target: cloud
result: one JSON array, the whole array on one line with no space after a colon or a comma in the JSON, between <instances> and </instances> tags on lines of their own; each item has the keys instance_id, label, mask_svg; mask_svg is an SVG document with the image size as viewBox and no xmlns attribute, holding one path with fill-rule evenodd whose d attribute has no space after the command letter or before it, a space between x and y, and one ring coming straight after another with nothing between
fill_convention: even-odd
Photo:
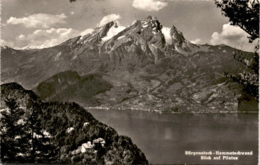
<instances>
[{"instance_id":1,"label":"cloud","mask_svg":"<svg viewBox=\"0 0 260 165\"><path fill-rule=\"evenodd\" d=\"M14 47L14 42L10 41L5 41L7 40L0 39L0 46L3 46Z\"/></svg>"},{"instance_id":2,"label":"cloud","mask_svg":"<svg viewBox=\"0 0 260 165\"><path fill-rule=\"evenodd\" d=\"M15 37L14 42L10 43L3 40L0 44L10 46L17 49L36 48L40 48L51 47L60 44L65 41L71 38L73 38L77 36L83 36L87 34L91 33L95 30L92 28L85 29L81 31L70 28L46 28L56 23L63 23L61 22L65 20L58 21L54 21L47 23L43 24L36 21L35 22L30 24L31 25L25 25L29 18L32 20L32 18L35 18L39 16L30 15L26 19L22 18L13 18L6 21L10 24L21 24L28 27L40 27L36 30L32 31L32 33L28 34L21 34ZM107 35L103 39L104 41L109 39L120 32L121 31L125 29L125 27L120 25L121 24L117 21L117 25L118 24L117 28L113 27L108 31ZM111 21L115 21L121 19L121 16L117 14L111 14L102 18L102 19L99 24L99 25L103 25ZM61 17L65 19L65 15Z\"/></svg>"},{"instance_id":3,"label":"cloud","mask_svg":"<svg viewBox=\"0 0 260 165\"><path fill-rule=\"evenodd\" d=\"M134 0L132 4L133 7L141 10L150 11L158 11L162 9L168 5L168 3L160 0Z\"/></svg>"},{"instance_id":4,"label":"cloud","mask_svg":"<svg viewBox=\"0 0 260 165\"><path fill-rule=\"evenodd\" d=\"M102 26L112 21L116 21L122 18L121 17L119 14L109 14L111 15L104 16L98 25L98 26Z\"/></svg>"},{"instance_id":5,"label":"cloud","mask_svg":"<svg viewBox=\"0 0 260 165\"><path fill-rule=\"evenodd\" d=\"M248 38L247 39L248 34L244 31L238 27L234 26L233 26L228 23L229 24L224 24L221 32L220 33L216 32L213 33L211 37L210 43L214 45L223 44L224 44L237 48L241 49L241 46L243 50L252 51L255 45L254 44L250 44Z\"/></svg>"},{"instance_id":6,"label":"cloud","mask_svg":"<svg viewBox=\"0 0 260 165\"><path fill-rule=\"evenodd\" d=\"M201 44L201 40L202 39L198 38L189 42L192 42L190 43L197 44Z\"/></svg>"},{"instance_id":7,"label":"cloud","mask_svg":"<svg viewBox=\"0 0 260 165\"><path fill-rule=\"evenodd\" d=\"M60 28L56 29L54 28L50 28L52 29L42 30L43 29L36 30L31 34L26 35L26 36L22 34L17 37L16 38L16 45L14 45L18 48L28 47L31 48L38 48L49 47L57 45L71 38L79 35L81 33L80 32L71 28Z\"/></svg>"},{"instance_id":8,"label":"cloud","mask_svg":"<svg viewBox=\"0 0 260 165\"><path fill-rule=\"evenodd\" d=\"M162 30L162 32L165 38L166 42L166 43L171 44L172 43L172 39L170 33L171 28L167 27L163 27Z\"/></svg>"},{"instance_id":9,"label":"cloud","mask_svg":"<svg viewBox=\"0 0 260 165\"><path fill-rule=\"evenodd\" d=\"M20 39L24 39L26 37L22 34L17 37Z\"/></svg>"},{"instance_id":10,"label":"cloud","mask_svg":"<svg viewBox=\"0 0 260 165\"><path fill-rule=\"evenodd\" d=\"M55 46L62 43L71 38L73 38L77 36L83 36L87 34L91 33L95 30L91 28L89 28L82 31L81 31L70 28L52 28L44 29L40 28L38 29L33 31L32 33L28 34L21 34L15 37L14 42L9 42L4 40L0 40L1 47L2 46L9 46L18 49L26 49L43 48ZM103 41L107 40L111 38L118 33L126 28L126 27L119 25L116 29L113 25L110 29L107 34L108 35L103 38ZM100 21L103 22L105 20L113 19L117 19L121 18L117 16L117 17L111 16L113 17L105 17Z\"/></svg>"},{"instance_id":11,"label":"cloud","mask_svg":"<svg viewBox=\"0 0 260 165\"><path fill-rule=\"evenodd\" d=\"M56 24L61 23L65 23L64 19L68 18L67 17L65 14L55 15L39 13L38 14L28 15L30 16L20 18L12 17L11 17L7 20L7 24L11 24L16 25L20 24L28 28L48 28Z\"/></svg>"}]
</instances>

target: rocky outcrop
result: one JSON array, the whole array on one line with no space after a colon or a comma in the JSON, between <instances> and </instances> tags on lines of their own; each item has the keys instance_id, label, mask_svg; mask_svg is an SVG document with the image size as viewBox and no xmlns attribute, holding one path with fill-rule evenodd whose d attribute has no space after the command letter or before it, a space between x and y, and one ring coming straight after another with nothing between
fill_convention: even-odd
<instances>
[{"instance_id":1,"label":"rocky outcrop","mask_svg":"<svg viewBox=\"0 0 260 165\"><path fill-rule=\"evenodd\" d=\"M170 29L170 33L172 40L172 47L179 52L186 55L188 52L188 54L192 52L193 53L197 52L199 48L199 46L191 43L184 38L183 33L178 30L175 26L172 26L171 31Z\"/></svg>"},{"instance_id":2,"label":"rocky outcrop","mask_svg":"<svg viewBox=\"0 0 260 165\"><path fill-rule=\"evenodd\" d=\"M113 56L114 54L123 53L127 53L127 54L136 52L134 49L128 48L137 46L141 52L138 53L145 55L153 60L157 61L158 50L163 51L165 44L165 40L164 36L161 31L162 26L158 20L154 17L149 16L146 20L136 20L133 24L117 34L108 40L104 39L112 28L117 28L117 23L112 21L101 27L97 27L94 32L73 40L73 44L72 41L68 41L73 45L73 54L80 54L84 52L97 46L99 47L99 54L107 53ZM68 45L68 42L66 42L62 45ZM122 48L124 51L122 52Z\"/></svg>"},{"instance_id":3,"label":"rocky outcrop","mask_svg":"<svg viewBox=\"0 0 260 165\"><path fill-rule=\"evenodd\" d=\"M1 109L0 113L1 121L1 159L2 163L69 163L86 164L148 164L144 154L133 143L129 137L123 136L119 136L114 129L98 121L86 110L75 103L43 102L31 91L26 90L16 83L10 83L1 85Z\"/></svg>"}]
</instances>

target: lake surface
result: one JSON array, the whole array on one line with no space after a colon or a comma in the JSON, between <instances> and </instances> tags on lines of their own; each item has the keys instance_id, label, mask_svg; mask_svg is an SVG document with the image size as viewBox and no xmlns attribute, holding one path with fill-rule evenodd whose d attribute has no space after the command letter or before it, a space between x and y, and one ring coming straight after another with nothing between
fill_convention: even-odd
<instances>
[{"instance_id":1,"label":"lake surface","mask_svg":"<svg viewBox=\"0 0 260 165\"><path fill-rule=\"evenodd\" d=\"M102 110L93 110L88 110L96 119L112 127L121 135L129 136L136 145L144 152L150 164L171 164L186 163L209 164L232 164L236 163L251 164L257 164L258 150L258 114L163 114L140 111L136 111ZM199 152L204 151L211 151L215 154L215 151L223 151L227 152L236 151L253 151L253 156L238 156L238 160L201 160L201 156L195 156L185 155L185 151Z\"/></svg>"}]
</instances>

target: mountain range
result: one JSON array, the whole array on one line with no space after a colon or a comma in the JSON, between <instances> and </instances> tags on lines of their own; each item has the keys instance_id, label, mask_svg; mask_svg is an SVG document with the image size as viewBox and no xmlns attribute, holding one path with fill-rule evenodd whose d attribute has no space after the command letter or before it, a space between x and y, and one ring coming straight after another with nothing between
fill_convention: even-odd
<instances>
[{"instance_id":1,"label":"mountain range","mask_svg":"<svg viewBox=\"0 0 260 165\"><path fill-rule=\"evenodd\" d=\"M8 47L2 47L1 78L2 83L17 82L27 89L32 89L43 101L53 102L57 101L76 102L82 106L87 107L94 107L124 109L132 109L165 112L179 113L186 112L221 112L254 111L258 110L258 102L251 96L245 93L242 86L238 83L227 77L226 74L232 74L237 75L243 72L249 72L249 69L242 63L233 58L233 53L240 50L224 45L200 45L194 44L185 39L184 35L173 25L168 35L172 38L167 42L162 30L163 26L156 17L149 16L143 20L137 20L115 35L111 37L108 34L114 29L118 28L117 22L112 21L102 26L96 28L93 32L83 36L72 38L56 46L42 49L18 50ZM240 51L240 59L249 64L254 64L253 53Z\"/></svg>"}]
</instances>

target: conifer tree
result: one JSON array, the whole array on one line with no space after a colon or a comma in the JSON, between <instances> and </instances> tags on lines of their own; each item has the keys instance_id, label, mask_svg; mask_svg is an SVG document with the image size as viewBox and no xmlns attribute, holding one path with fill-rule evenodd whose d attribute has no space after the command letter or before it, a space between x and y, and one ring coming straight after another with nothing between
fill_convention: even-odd
<instances>
[{"instance_id":1,"label":"conifer tree","mask_svg":"<svg viewBox=\"0 0 260 165\"><path fill-rule=\"evenodd\" d=\"M28 149L27 146L27 132L25 128L24 122L22 118L25 112L17 106L17 104L14 99L9 99L11 100L6 100L6 106L9 108L5 111L1 112L2 116L1 121L1 157L3 161L18 161L19 157L25 153L24 149Z\"/></svg>"}]
</instances>

